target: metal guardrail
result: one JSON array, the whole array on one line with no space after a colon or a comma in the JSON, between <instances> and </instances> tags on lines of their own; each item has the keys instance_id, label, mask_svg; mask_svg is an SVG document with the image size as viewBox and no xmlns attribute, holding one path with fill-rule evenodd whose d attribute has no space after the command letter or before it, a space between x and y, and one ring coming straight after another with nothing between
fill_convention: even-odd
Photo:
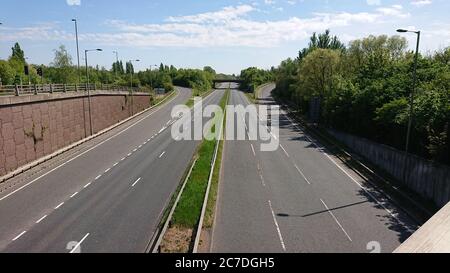
<instances>
[{"instance_id":1,"label":"metal guardrail","mask_svg":"<svg viewBox=\"0 0 450 273\"><path fill-rule=\"evenodd\" d=\"M21 85L15 84L17 85L0 85L0 95L15 95L15 96L45 93L54 93L77 92L95 91L97 90L118 92L121 91L136 92L143 91L149 91L149 89L137 87L128 87L116 85L108 84L79 84L41 84Z\"/></svg>"}]
</instances>

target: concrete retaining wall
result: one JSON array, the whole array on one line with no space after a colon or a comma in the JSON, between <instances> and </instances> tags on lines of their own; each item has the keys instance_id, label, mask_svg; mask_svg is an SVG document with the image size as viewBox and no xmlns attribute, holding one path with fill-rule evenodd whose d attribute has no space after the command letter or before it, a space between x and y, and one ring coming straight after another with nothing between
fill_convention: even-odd
<instances>
[{"instance_id":1,"label":"concrete retaining wall","mask_svg":"<svg viewBox=\"0 0 450 273\"><path fill-rule=\"evenodd\" d=\"M68 94L48 94L13 97L0 97L0 177L22 166L82 139L90 135L88 99L85 94L66 93ZM131 101L135 102L133 108L134 113L144 110L150 106L150 94L136 93L132 101L127 92L108 92L96 91L92 93L91 102L93 130L95 133L131 116Z\"/></svg>"},{"instance_id":2,"label":"concrete retaining wall","mask_svg":"<svg viewBox=\"0 0 450 273\"><path fill-rule=\"evenodd\" d=\"M450 200L450 167L441 164L437 164L414 155L407 155L403 152L388 146L373 142L366 139L333 130L328 130L329 133L342 142L354 151L364 157L371 162L395 177L398 180L403 182L408 187L422 196L433 201L437 206L442 207L446 205Z\"/></svg>"}]
</instances>

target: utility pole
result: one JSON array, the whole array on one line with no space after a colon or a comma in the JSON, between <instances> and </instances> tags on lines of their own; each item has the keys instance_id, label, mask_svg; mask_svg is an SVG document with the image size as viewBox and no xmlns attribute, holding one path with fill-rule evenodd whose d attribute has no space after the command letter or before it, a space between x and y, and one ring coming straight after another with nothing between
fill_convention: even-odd
<instances>
[{"instance_id":1,"label":"utility pole","mask_svg":"<svg viewBox=\"0 0 450 273\"><path fill-rule=\"evenodd\" d=\"M138 59L134 60L129 60L128 64L129 63L130 64L129 68L130 72L131 86L131 114L133 117L134 113L134 103L133 86L133 73L134 71L133 62L140 62L140 60Z\"/></svg>"},{"instance_id":2,"label":"utility pole","mask_svg":"<svg viewBox=\"0 0 450 273\"><path fill-rule=\"evenodd\" d=\"M93 133L93 126L91 110L91 101L90 90L89 81L88 62L88 52L95 51L104 51L101 49L94 49L92 50L85 50L85 55L86 73L87 84L88 100L89 117L90 127L90 134L92 137Z\"/></svg>"},{"instance_id":3,"label":"utility pole","mask_svg":"<svg viewBox=\"0 0 450 273\"><path fill-rule=\"evenodd\" d=\"M414 112L414 98L417 86L417 71L418 61L420 42L421 31L411 31L403 29L398 29L397 32L402 33L410 32L413 33L417 34L417 39L415 55L413 73L413 82L412 91L410 92L409 99L409 117L407 133L406 140L405 148L405 152L408 153L409 152L409 148L411 135L412 127Z\"/></svg>"},{"instance_id":4,"label":"utility pole","mask_svg":"<svg viewBox=\"0 0 450 273\"><path fill-rule=\"evenodd\" d=\"M78 34L78 30L77 21L76 19L72 19L75 25L76 42L77 54L77 65L78 71L77 69L78 77L78 84L81 84L81 80L80 63L79 45Z\"/></svg>"}]
</instances>

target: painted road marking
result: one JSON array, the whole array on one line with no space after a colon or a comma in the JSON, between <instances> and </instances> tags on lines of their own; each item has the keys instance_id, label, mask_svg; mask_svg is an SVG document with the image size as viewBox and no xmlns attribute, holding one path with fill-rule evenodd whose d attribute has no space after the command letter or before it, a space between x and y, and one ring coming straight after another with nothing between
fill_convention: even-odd
<instances>
[{"instance_id":1,"label":"painted road marking","mask_svg":"<svg viewBox=\"0 0 450 273\"><path fill-rule=\"evenodd\" d=\"M107 169L103 172L106 173L110 171L112 169L110 168Z\"/></svg>"},{"instance_id":2,"label":"painted road marking","mask_svg":"<svg viewBox=\"0 0 450 273\"><path fill-rule=\"evenodd\" d=\"M165 154L166 152L164 150L164 153L163 151L159 157L160 158L162 158Z\"/></svg>"},{"instance_id":3,"label":"painted road marking","mask_svg":"<svg viewBox=\"0 0 450 273\"><path fill-rule=\"evenodd\" d=\"M58 209L65 203L63 202L61 203L57 206L55 208L56 211Z\"/></svg>"},{"instance_id":4,"label":"painted road marking","mask_svg":"<svg viewBox=\"0 0 450 273\"><path fill-rule=\"evenodd\" d=\"M272 205L270 199L269 201L269 205L273 218L277 231L283 251L286 251L286 249L282 235L277 221L276 218Z\"/></svg>"},{"instance_id":5,"label":"painted road marking","mask_svg":"<svg viewBox=\"0 0 450 273\"><path fill-rule=\"evenodd\" d=\"M252 151L254 156L256 156L255 150L253 144L250 144L251 146Z\"/></svg>"},{"instance_id":6,"label":"painted road marking","mask_svg":"<svg viewBox=\"0 0 450 273\"><path fill-rule=\"evenodd\" d=\"M100 178L101 178L102 175L99 175L94 179L97 180Z\"/></svg>"},{"instance_id":7,"label":"painted road marking","mask_svg":"<svg viewBox=\"0 0 450 273\"><path fill-rule=\"evenodd\" d=\"M44 216L40 218L40 219L36 221L36 224L38 224L48 216L46 215L44 215Z\"/></svg>"},{"instance_id":8,"label":"painted road marking","mask_svg":"<svg viewBox=\"0 0 450 273\"><path fill-rule=\"evenodd\" d=\"M142 179L140 178L138 178L132 185L133 188L137 183L140 183L138 182Z\"/></svg>"},{"instance_id":9,"label":"painted road marking","mask_svg":"<svg viewBox=\"0 0 450 273\"><path fill-rule=\"evenodd\" d=\"M349 240L350 241L352 242L352 240L346 231L338 220L332 212L328 207L325 202L321 199L320 199L322 203L325 207L326 209L338 225L344 233Z\"/></svg>"},{"instance_id":10,"label":"painted road marking","mask_svg":"<svg viewBox=\"0 0 450 273\"><path fill-rule=\"evenodd\" d=\"M287 157L290 157L288 153L284 147L282 147L284 146L280 144L281 149L283 150Z\"/></svg>"},{"instance_id":11,"label":"painted road marking","mask_svg":"<svg viewBox=\"0 0 450 273\"><path fill-rule=\"evenodd\" d=\"M25 231L24 231L18 235L14 238L13 237L12 241L15 241L27 232Z\"/></svg>"},{"instance_id":12,"label":"painted road marking","mask_svg":"<svg viewBox=\"0 0 450 273\"><path fill-rule=\"evenodd\" d=\"M84 186L84 189L90 186L92 182L90 182L88 183Z\"/></svg>"},{"instance_id":13,"label":"painted road marking","mask_svg":"<svg viewBox=\"0 0 450 273\"><path fill-rule=\"evenodd\" d=\"M76 192L69 197L71 198L75 197L78 193L79 192Z\"/></svg>"},{"instance_id":14,"label":"painted road marking","mask_svg":"<svg viewBox=\"0 0 450 273\"><path fill-rule=\"evenodd\" d=\"M83 242L89 235L89 233L87 233L76 245L70 252L71 253L75 253L79 247L80 247Z\"/></svg>"},{"instance_id":15,"label":"painted road marking","mask_svg":"<svg viewBox=\"0 0 450 273\"><path fill-rule=\"evenodd\" d=\"M297 165L298 164L294 164L294 165L297 170L301 175L306 182L310 185L311 185L310 181L308 180L304 174Z\"/></svg>"}]
</instances>

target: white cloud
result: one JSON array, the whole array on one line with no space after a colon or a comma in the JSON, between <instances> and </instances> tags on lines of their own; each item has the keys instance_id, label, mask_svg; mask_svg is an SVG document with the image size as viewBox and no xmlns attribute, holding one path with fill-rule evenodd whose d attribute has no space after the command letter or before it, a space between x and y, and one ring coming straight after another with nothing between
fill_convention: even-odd
<instances>
[{"instance_id":1,"label":"white cloud","mask_svg":"<svg viewBox=\"0 0 450 273\"><path fill-rule=\"evenodd\" d=\"M70 6L80 6L81 4L81 0L66 0L66 3Z\"/></svg>"},{"instance_id":2,"label":"white cloud","mask_svg":"<svg viewBox=\"0 0 450 273\"><path fill-rule=\"evenodd\" d=\"M104 23L110 29L103 33L80 33L80 40L94 44L116 46L124 46L145 48L160 47L190 47L194 48L209 47L244 47L267 48L280 46L290 42L305 41L312 33L331 29L345 40L361 35L366 36L370 33L383 33L382 26L397 24L401 25L409 15L400 5L377 7L373 12L352 12L314 13L309 17L293 17L282 20L269 20L263 21L251 19L251 14L257 11L253 6L247 5L225 7L216 11L184 16L168 17L163 23L147 24L134 24L126 21L114 20L109 20ZM15 41L19 40L52 41L73 41L73 32L60 30L59 25L40 25L35 27L8 29L1 34L0 40ZM369 31L368 27L374 31Z\"/></svg>"},{"instance_id":3,"label":"white cloud","mask_svg":"<svg viewBox=\"0 0 450 273\"><path fill-rule=\"evenodd\" d=\"M405 18L410 17L410 14L406 12L403 11L403 7L400 5L393 5L389 7L385 7L377 8L377 11L384 15L385 16L389 16L401 18Z\"/></svg>"},{"instance_id":4,"label":"white cloud","mask_svg":"<svg viewBox=\"0 0 450 273\"><path fill-rule=\"evenodd\" d=\"M430 0L415 0L417 1L412 1L411 4L412 5L419 7L422 7L423 6L432 4L432 1Z\"/></svg>"},{"instance_id":5,"label":"white cloud","mask_svg":"<svg viewBox=\"0 0 450 273\"><path fill-rule=\"evenodd\" d=\"M381 0L366 0L367 4L370 5L381 5Z\"/></svg>"}]
</instances>

